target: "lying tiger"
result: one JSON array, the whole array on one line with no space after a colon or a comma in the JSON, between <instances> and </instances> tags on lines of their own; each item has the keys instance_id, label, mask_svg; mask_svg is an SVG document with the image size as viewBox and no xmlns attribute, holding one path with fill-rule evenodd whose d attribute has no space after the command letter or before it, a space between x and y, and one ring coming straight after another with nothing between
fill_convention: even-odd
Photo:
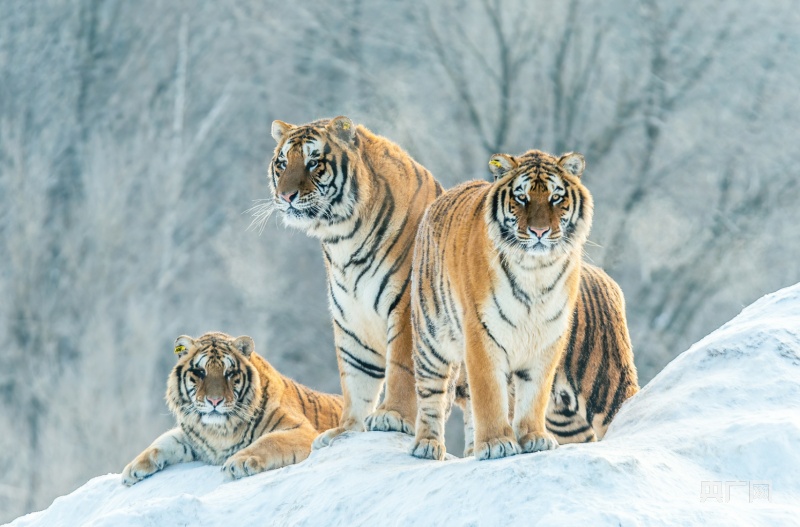
<instances>
[{"instance_id":1,"label":"lying tiger","mask_svg":"<svg viewBox=\"0 0 800 527\"><path fill-rule=\"evenodd\" d=\"M638 390L624 315L624 304L617 286L599 270L582 263L582 252L592 224L593 198L580 179L586 164L582 155L571 153L556 157L533 149L518 157L498 153L489 160L496 182L471 181L447 191L430 206L418 229L412 266L411 302L418 415L413 456L434 459L444 459L444 425L454 387L465 410L468 454L472 450L477 459L491 459L556 448L559 442L591 441L602 436L611 418L624 400ZM508 385L514 381L511 405Z\"/></svg>"},{"instance_id":2,"label":"lying tiger","mask_svg":"<svg viewBox=\"0 0 800 527\"><path fill-rule=\"evenodd\" d=\"M213 331L196 339L186 336L179 336L174 347L179 359L168 380L166 398L169 407L176 418L178 426L159 437L123 470L121 482L130 486L170 465L198 460L215 465L222 465L223 472L233 480L299 462L309 457L312 442L319 433L339 424L342 408L341 397L317 392L282 375L254 351L254 341L248 336L234 337Z\"/></svg>"}]
</instances>

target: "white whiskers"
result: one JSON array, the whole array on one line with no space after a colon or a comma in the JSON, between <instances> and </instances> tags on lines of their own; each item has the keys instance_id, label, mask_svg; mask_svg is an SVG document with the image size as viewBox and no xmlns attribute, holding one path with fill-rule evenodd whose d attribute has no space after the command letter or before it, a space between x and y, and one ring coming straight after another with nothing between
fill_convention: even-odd
<instances>
[{"instance_id":1,"label":"white whiskers","mask_svg":"<svg viewBox=\"0 0 800 527\"><path fill-rule=\"evenodd\" d=\"M254 217L246 230L256 230L260 236L263 232L267 223L272 215L277 209L277 205L272 197L266 199L262 199L254 200L255 205L243 212L243 214L248 213Z\"/></svg>"}]
</instances>

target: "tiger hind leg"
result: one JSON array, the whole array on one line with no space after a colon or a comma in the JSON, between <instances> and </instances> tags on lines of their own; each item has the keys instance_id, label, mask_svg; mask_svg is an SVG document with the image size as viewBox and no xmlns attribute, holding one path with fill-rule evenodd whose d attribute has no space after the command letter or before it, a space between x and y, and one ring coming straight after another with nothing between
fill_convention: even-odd
<instances>
[{"instance_id":1,"label":"tiger hind leg","mask_svg":"<svg viewBox=\"0 0 800 527\"><path fill-rule=\"evenodd\" d=\"M567 385L560 384L557 379L552 391L546 414L546 427L555 437L559 444L582 443L598 441L598 437L594 428L585 418L585 404L579 396Z\"/></svg>"}]
</instances>

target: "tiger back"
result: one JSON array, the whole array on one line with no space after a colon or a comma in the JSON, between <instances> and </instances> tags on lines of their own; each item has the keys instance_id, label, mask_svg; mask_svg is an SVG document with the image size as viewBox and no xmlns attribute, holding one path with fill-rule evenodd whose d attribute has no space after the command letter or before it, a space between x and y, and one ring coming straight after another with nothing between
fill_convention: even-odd
<instances>
[{"instance_id":1,"label":"tiger back","mask_svg":"<svg viewBox=\"0 0 800 527\"><path fill-rule=\"evenodd\" d=\"M227 476L235 479L302 461L310 454L312 441L320 431L327 429L339 422L342 404L339 396L321 393L306 387L282 375L254 350L253 340L249 336L234 337L213 331L196 339L183 335L176 340L175 349L178 360L169 377L166 398L168 406L176 418L177 426L158 438L123 470L122 482L131 485L172 464L197 460L221 466Z\"/></svg>"},{"instance_id":2,"label":"tiger back","mask_svg":"<svg viewBox=\"0 0 800 527\"><path fill-rule=\"evenodd\" d=\"M278 210L287 226L299 229L320 240L327 273L329 305L333 321L334 337L344 400L342 421L315 440L315 447L323 447L344 431L380 430L413 433L416 404L411 347L409 288L412 253L416 229L426 208L443 190L430 173L397 145L341 116L296 126L280 121L273 122L272 134L277 143L268 171L268 179L273 197L264 210ZM383 402L375 409L385 380L386 388Z\"/></svg>"}]
</instances>

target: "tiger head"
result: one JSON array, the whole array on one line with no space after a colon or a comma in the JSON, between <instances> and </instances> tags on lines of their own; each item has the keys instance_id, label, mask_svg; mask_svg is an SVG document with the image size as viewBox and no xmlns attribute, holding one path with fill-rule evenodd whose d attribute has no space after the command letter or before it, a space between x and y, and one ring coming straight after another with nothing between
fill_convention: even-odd
<instances>
[{"instance_id":1,"label":"tiger head","mask_svg":"<svg viewBox=\"0 0 800 527\"><path fill-rule=\"evenodd\" d=\"M489 196L490 204L487 211L487 219L490 229L490 234L499 248L536 255L567 254L577 247L582 247L588 237L592 222L593 210L592 197L580 179L585 167L584 157L577 153L568 153L557 158L537 150L531 150L520 156L497 154L491 157L489 164L495 180Z\"/></svg>"},{"instance_id":2,"label":"tiger head","mask_svg":"<svg viewBox=\"0 0 800 527\"><path fill-rule=\"evenodd\" d=\"M175 340L175 350L178 360L169 378L166 397L168 405L178 421L196 427L210 427L221 433L243 420L248 420L252 414L250 410L261 390L259 377L251 359L255 344L250 336L232 337L223 333L211 332L196 339L183 335Z\"/></svg>"},{"instance_id":3,"label":"tiger head","mask_svg":"<svg viewBox=\"0 0 800 527\"><path fill-rule=\"evenodd\" d=\"M356 178L361 157L359 153L359 135L353 122L347 117L341 116L333 119L318 120L308 124L296 126L277 120L272 123L271 133L277 145L268 169L268 177L273 196L274 206L281 212L286 225L303 230L312 235L322 236L327 227L341 223L353 215L359 199L359 195L369 191L365 183L359 184Z\"/></svg>"}]
</instances>

